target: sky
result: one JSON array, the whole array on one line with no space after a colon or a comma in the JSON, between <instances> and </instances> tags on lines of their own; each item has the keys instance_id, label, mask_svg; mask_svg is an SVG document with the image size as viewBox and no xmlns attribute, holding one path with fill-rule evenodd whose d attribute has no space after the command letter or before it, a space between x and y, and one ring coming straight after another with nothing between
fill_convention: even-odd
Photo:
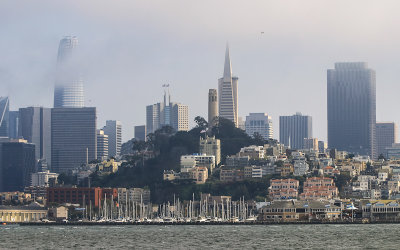
<instances>
[{"instance_id":1,"label":"sky","mask_svg":"<svg viewBox=\"0 0 400 250\"><path fill-rule=\"evenodd\" d=\"M365 61L377 74L377 121L391 121L400 122L398 107L400 60L400 29L399 0L341 0L330 1L320 0L204 0L200 1L188 0L118 0L114 1L96 0L1 0L0 8L0 96L9 96L11 110L34 105L52 108L58 43L66 35L78 36L81 56L81 67L85 83L85 105L97 107L99 128L105 125L105 120L121 120L123 125L123 142L134 136L134 126L145 124L145 106L162 101L163 92L162 85L169 83L172 101L187 104L191 121L198 115L207 117L208 88L217 88L217 82L223 73L225 46L229 42L233 74L239 78L239 116L245 117L251 112L264 112L272 116L274 127L274 138L279 139L279 116L299 112L313 117L313 136L325 140L327 136L326 85L326 70L334 67L335 62Z\"/></svg>"}]
</instances>

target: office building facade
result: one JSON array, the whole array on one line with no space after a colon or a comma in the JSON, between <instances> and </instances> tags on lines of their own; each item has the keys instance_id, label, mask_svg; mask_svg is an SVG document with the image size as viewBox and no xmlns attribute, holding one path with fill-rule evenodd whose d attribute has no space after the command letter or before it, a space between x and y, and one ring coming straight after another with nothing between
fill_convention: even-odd
<instances>
[{"instance_id":1,"label":"office building facade","mask_svg":"<svg viewBox=\"0 0 400 250\"><path fill-rule=\"evenodd\" d=\"M31 180L31 175L35 170L36 165L35 150L35 145L27 142L26 140L16 140L14 141L1 143L0 150L0 191L2 192L19 191L23 191L25 186L30 186Z\"/></svg>"},{"instance_id":2,"label":"office building facade","mask_svg":"<svg viewBox=\"0 0 400 250\"><path fill-rule=\"evenodd\" d=\"M134 129L134 138L139 141L146 141L146 125L141 125L139 126L135 126Z\"/></svg>"},{"instance_id":3,"label":"office building facade","mask_svg":"<svg viewBox=\"0 0 400 250\"><path fill-rule=\"evenodd\" d=\"M304 138L312 138L312 116L304 116L300 113L296 113L295 115L289 116L280 116L279 125L279 137L280 142L292 149L303 149Z\"/></svg>"},{"instance_id":4,"label":"office building facade","mask_svg":"<svg viewBox=\"0 0 400 250\"><path fill-rule=\"evenodd\" d=\"M376 158L375 123L376 125L376 75L374 70L368 68L367 63L361 62L356 62L352 63L335 63L335 69L329 69L327 72L327 92L328 136L328 144L329 148L335 148L339 150L362 155L368 155L373 158Z\"/></svg>"},{"instance_id":5,"label":"office building facade","mask_svg":"<svg viewBox=\"0 0 400 250\"><path fill-rule=\"evenodd\" d=\"M51 128L52 162L51 160L52 171L58 173L65 173L93 160L97 158L96 122L96 108L92 107L87 107L83 108L52 108Z\"/></svg>"},{"instance_id":6,"label":"office building facade","mask_svg":"<svg viewBox=\"0 0 400 250\"><path fill-rule=\"evenodd\" d=\"M103 132L105 131L100 129L98 130L97 131L97 160L103 161L108 159L108 146L109 148L108 141L108 135L107 135Z\"/></svg>"},{"instance_id":7,"label":"office building facade","mask_svg":"<svg viewBox=\"0 0 400 250\"><path fill-rule=\"evenodd\" d=\"M272 139L273 135L273 133L272 118L265 113L250 113L246 118L245 125L245 129L246 133L250 136L254 136L255 132L261 135L265 140Z\"/></svg>"},{"instance_id":8,"label":"office building facade","mask_svg":"<svg viewBox=\"0 0 400 250\"><path fill-rule=\"evenodd\" d=\"M377 122L376 125L376 146L377 156L383 155L382 156L386 157L387 153L387 148L391 147L392 145L393 144L397 142L397 125L393 122Z\"/></svg>"},{"instance_id":9,"label":"office building facade","mask_svg":"<svg viewBox=\"0 0 400 250\"><path fill-rule=\"evenodd\" d=\"M29 107L25 108L19 108L19 137L24 139L31 143L35 144L35 155L37 160L41 159L45 159L49 164L51 161L51 109L47 108L39 107Z\"/></svg>"},{"instance_id":10,"label":"office building facade","mask_svg":"<svg viewBox=\"0 0 400 250\"><path fill-rule=\"evenodd\" d=\"M17 139L18 138L19 122L19 111L9 111L9 138L13 139Z\"/></svg>"},{"instance_id":11,"label":"office building facade","mask_svg":"<svg viewBox=\"0 0 400 250\"><path fill-rule=\"evenodd\" d=\"M112 120L107 120L106 122L106 126L103 127L104 132L108 137L108 156L111 157L115 157L120 155L122 143L122 125L120 121Z\"/></svg>"}]
</instances>

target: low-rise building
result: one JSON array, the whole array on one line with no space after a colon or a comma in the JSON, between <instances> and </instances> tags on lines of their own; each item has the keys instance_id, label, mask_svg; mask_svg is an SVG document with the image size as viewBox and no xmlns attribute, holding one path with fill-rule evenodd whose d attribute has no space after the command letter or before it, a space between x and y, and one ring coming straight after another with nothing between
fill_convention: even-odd
<instances>
[{"instance_id":1,"label":"low-rise building","mask_svg":"<svg viewBox=\"0 0 400 250\"><path fill-rule=\"evenodd\" d=\"M194 167L205 167L212 173L215 167L215 156L211 155L201 154L203 155L198 154L194 154L192 155L182 155L180 159L181 171L182 172L188 172Z\"/></svg>"},{"instance_id":2,"label":"low-rise building","mask_svg":"<svg viewBox=\"0 0 400 250\"><path fill-rule=\"evenodd\" d=\"M251 159L264 159L265 155L265 151L263 146L258 146L252 145L247 147L241 148L240 152L238 154L239 158L240 157L248 156Z\"/></svg>"},{"instance_id":3,"label":"low-rise building","mask_svg":"<svg viewBox=\"0 0 400 250\"><path fill-rule=\"evenodd\" d=\"M126 204L126 202L134 202L137 204L142 202L146 204L150 203L151 194L149 189L137 188L118 188L118 196L121 204Z\"/></svg>"},{"instance_id":4,"label":"low-rise building","mask_svg":"<svg viewBox=\"0 0 400 250\"><path fill-rule=\"evenodd\" d=\"M47 217L48 210L43 206L35 202L25 206L0 206L0 222L35 222Z\"/></svg>"},{"instance_id":5,"label":"low-rise building","mask_svg":"<svg viewBox=\"0 0 400 250\"><path fill-rule=\"evenodd\" d=\"M260 166L246 166L248 167L244 167L244 178L262 178L262 167Z\"/></svg>"},{"instance_id":6,"label":"low-rise building","mask_svg":"<svg viewBox=\"0 0 400 250\"><path fill-rule=\"evenodd\" d=\"M298 180L292 179L272 179L271 182L269 189L268 187L269 195L270 199L275 200L280 200L297 199L298 194L299 182Z\"/></svg>"},{"instance_id":7,"label":"low-rise building","mask_svg":"<svg viewBox=\"0 0 400 250\"><path fill-rule=\"evenodd\" d=\"M35 186L48 187L49 185L49 180L52 179L57 179L59 174L55 173L52 173L48 170L43 172L32 173L31 178L31 186Z\"/></svg>"},{"instance_id":8,"label":"low-rise building","mask_svg":"<svg viewBox=\"0 0 400 250\"><path fill-rule=\"evenodd\" d=\"M227 182L243 181L244 179L244 171L241 169L226 169L222 168L220 172L220 181Z\"/></svg>"},{"instance_id":9,"label":"low-rise building","mask_svg":"<svg viewBox=\"0 0 400 250\"><path fill-rule=\"evenodd\" d=\"M322 199L326 199L328 200L334 198L338 196L338 188L336 187L334 182L332 178L324 177L310 177L304 182L303 191L304 192L300 195L300 199L305 200Z\"/></svg>"}]
</instances>

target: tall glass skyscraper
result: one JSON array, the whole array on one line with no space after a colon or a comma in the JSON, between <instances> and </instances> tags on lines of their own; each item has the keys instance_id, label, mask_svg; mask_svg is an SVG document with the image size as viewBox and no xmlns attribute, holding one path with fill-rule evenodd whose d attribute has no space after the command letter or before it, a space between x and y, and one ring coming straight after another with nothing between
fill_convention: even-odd
<instances>
[{"instance_id":1,"label":"tall glass skyscraper","mask_svg":"<svg viewBox=\"0 0 400 250\"><path fill-rule=\"evenodd\" d=\"M57 73L54 94L54 107L64 107L69 108L80 107L84 107L84 97L83 80L80 72L79 65L79 60L77 51L78 45L78 39L74 36L68 36L63 38L60 42L59 46L57 64Z\"/></svg>"},{"instance_id":2,"label":"tall glass skyscraper","mask_svg":"<svg viewBox=\"0 0 400 250\"><path fill-rule=\"evenodd\" d=\"M279 116L279 141L292 149L303 149L304 138L312 138L312 116L303 115L298 112L294 115L290 116Z\"/></svg>"},{"instance_id":3,"label":"tall glass skyscraper","mask_svg":"<svg viewBox=\"0 0 400 250\"><path fill-rule=\"evenodd\" d=\"M238 78L233 76L232 75L232 71L229 48L227 44L225 56L224 72L223 77L218 80L218 93L219 101L218 99L219 111L219 116L230 120L234 123L237 128L238 126Z\"/></svg>"},{"instance_id":4,"label":"tall glass skyscraper","mask_svg":"<svg viewBox=\"0 0 400 250\"><path fill-rule=\"evenodd\" d=\"M0 137L8 137L9 135L9 98L7 97L0 97Z\"/></svg>"},{"instance_id":5,"label":"tall glass skyscraper","mask_svg":"<svg viewBox=\"0 0 400 250\"><path fill-rule=\"evenodd\" d=\"M376 75L374 70L368 68L367 62L349 62L345 63L335 63L335 69L331 69L327 71L327 100L328 128L328 147L346 151L357 154L370 156L376 159L375 138L376 114Z\"/></svg>"}]
</instances>

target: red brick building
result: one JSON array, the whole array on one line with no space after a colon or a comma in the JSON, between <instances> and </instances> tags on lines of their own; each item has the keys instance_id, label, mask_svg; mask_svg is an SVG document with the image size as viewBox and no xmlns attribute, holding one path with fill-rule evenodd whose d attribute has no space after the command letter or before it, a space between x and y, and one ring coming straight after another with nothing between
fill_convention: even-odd
<instances>
[{"instance_id":1,"label":"red brick building","mask_svg":"<svg viewBox=\"0 0 400 250\"><path fill-rule=\"evenodd\" d=\"M91 203L93 207L98 207L106 196L108 199L112 197L116 199L118 195L117 188L103 188L95 187L91 188L85 187L48 187L47 190L47 194L46 198L48 203L56 203L60 204L65 203L71 203L83 205L88 205Z\"/></svg>"}]
</instances>

